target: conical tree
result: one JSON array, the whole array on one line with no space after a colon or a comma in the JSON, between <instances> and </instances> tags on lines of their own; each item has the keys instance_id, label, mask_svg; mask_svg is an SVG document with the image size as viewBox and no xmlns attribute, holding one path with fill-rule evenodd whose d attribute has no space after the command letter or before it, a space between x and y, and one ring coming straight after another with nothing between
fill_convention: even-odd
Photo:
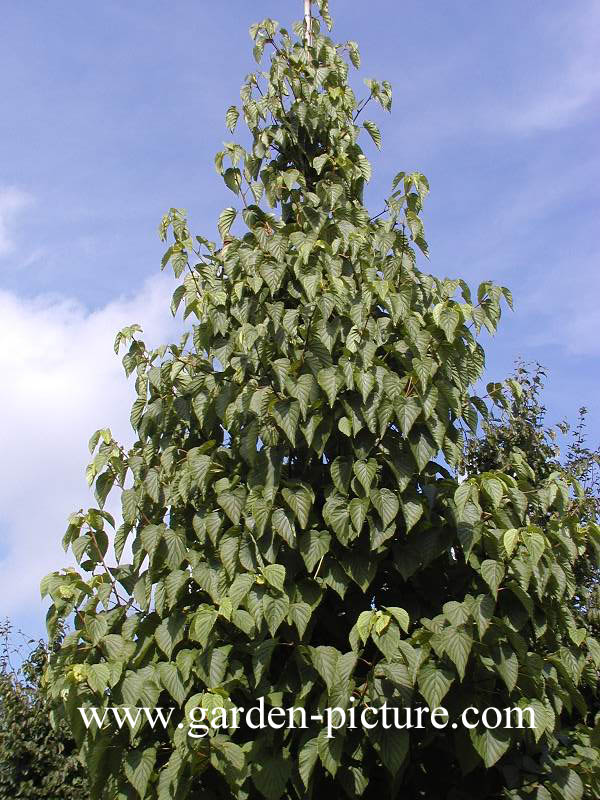
<instances>
[{"instance_id":1,"label":"conical tree","mask_svg":"<svg viewBox=\"0 0 600 800\"><path fill-rule=\"evenodd\" d=\"M48 575L42 589L54 600L48 618L51 631L59 619L73 618L75 627L49 665L47 679L79 739L96 798L248 798L393 797L462 798L582 796L577 773L544 757L561 715L586 712L578 686L597 677L600 648L571 614L572 565L592 526L585 530L570 512L568 488L556 472L539 483L523 455L510 468L457 480L465 428L474 429L485 406L471 390L484 368L484 352L476 338L483 326L493 333L509 290L484 283L474 299L463 280L439 280L417 268L415 249L426 251L420 214L429 186L420 173L396 175L383 215L371 216L362 199L372 169L358 141L364 131L380 146L380 131L360 114L371 100L391 109L389 83L367 80L368 96L360 103L348 83L349 62L359 67L357 44L335 45L314 20L294 26L295 36L269 19L251 28L256 60L269 56L268 71L249 75L242 89L241 113L251 133L251 147L228 142L215 163L237 203L219 216L221 246L191 234L184 213L172 208L161 223L162 238L173 237L164 259L182 280L172 300L192 325L179 344L148 351L134 325L118 334L116 348L126 344L125 371L135 374L137 395L130 418L138 441L126 452L105 429L92 436L89 475L100 507L73 516L64 540L82 567ZM301 708L294 727L275 712L272 727L256 728L241 714L238 726L187 729L192 709L219 724L211 708L254 707L262 696L266 709ZM175 707L168 725L85 726L79 707ZM536 730L452 726L464 708L532 706L537 714ZM446 706L448 728L387 729L372 722L384 702L390 707ZM121 494L123 521L113 538L104 503L112 488ZM326 708L355 709L355 720L328 737ZM530 525L529 509L544 509L544 526ZM241 111L230 107L226 124L234 131ZM321 0L321 18L331 26L326 1Z\"/></svg>"}]
</instances>

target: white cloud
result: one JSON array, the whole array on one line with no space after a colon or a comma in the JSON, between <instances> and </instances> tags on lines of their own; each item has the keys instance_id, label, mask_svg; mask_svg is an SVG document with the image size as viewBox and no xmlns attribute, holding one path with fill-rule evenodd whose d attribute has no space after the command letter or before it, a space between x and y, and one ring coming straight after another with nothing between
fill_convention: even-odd
<instances>
[{"instance_id":1,"label":"white cloud","mask_svg":"<svg viewBox=\"0 0 600 800\"><path fill-rule=\"evenodd\" d=\"M90 312L75 301L63 298L22 299L9 292L0 292L0 371L3 387L0 397L0 414L2 421L2 480L0 484L0 615L23 616L39 609L39 580L44 574L69 562L60 544L69 512L95 503L85 481L84 471L89 459L87 441L94 430L107 425L120 440L129 439L129 410L134 397L133 380L127 380L112 347L116 331L135 321L143 326L145 340L152 346L171 339L182 323L172 320L168 306L174 283L164 274L148 282L134 298L114 300L103 308Z\"/></svg>"},{"instance_id":2,"label":"white cloud","mask_svg":"<svg viewBox=\"0 0 600 800\"><path fill-rule=\"evenodd\" d=\"M25 192L15 187L5 187L0 189L0 258L14 250L15 244L12 236L12 232L16 216L33 201L31 196Z\"/></svg>"}]
</instances>

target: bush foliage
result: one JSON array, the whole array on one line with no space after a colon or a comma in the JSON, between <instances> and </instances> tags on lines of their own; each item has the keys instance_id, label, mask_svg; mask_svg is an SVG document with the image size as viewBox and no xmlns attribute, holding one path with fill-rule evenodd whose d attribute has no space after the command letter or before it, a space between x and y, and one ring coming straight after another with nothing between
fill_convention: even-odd
<instances>
[{"instance_id":1,"label":"bush foliage","mask_svg":"<svg viewBox=\"0 0 600 800\"><path fill-rule=\"evenodd\" d=\"M54 730L50 723L51 704L42 687L42 678L48 656L47 647L41 642L25 642L22 648L15 646L10 624L6 622L0 625L0 800L19 798L23 800L85 800L87 781L85 772L79 760L76 746L68 726L64 721ZM28 651L23 659L23 647Z\"/></svg>"}]
</instances>

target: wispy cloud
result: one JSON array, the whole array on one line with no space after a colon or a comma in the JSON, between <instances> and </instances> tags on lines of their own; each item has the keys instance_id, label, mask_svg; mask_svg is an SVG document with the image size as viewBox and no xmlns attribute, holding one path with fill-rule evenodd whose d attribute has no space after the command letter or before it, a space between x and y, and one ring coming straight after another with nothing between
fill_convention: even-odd
<instances>
[{"instance_id":1,"label":"wispy cloud","mask_svg":"<svg viewBox=\"0 0 600 800\"><path fill-rule=\"evenodd\" d=\"M96 428L110 426L116 436L125 441L130 437L128 418L135 392L111 346L115 332L128 323L142 323L149 344L169 339L179 325L172 320L168 307L172 286L166 274L148 282L135 297L118 299L91 313L70 298L22 300L10 292L0 292L0 372L4 377L4 389L0 396L0 416L3 421L3 475L0 484L0 616L8 614L22 617L39 606L39 579L47 572L61 567L68 561L59 544L69 512L95 503L83 477L89 458L86 441Z\"/></svg>"},{"instance_id":2,"label":"wispy cloud","mask_svg":"<svg viewBox=\"0 0 600 800\"><path fill-rule=\"evenodd\" d=\"M569 356L582 356L588 358L587 368L592 375L597 369L597 361L600 357L600 307L597 299L600 295L600 252L594 242L581 256L581 261L574 270L570 254L562 255L555 264L548 268L543 281L539 281L523 300L522 310L531 324L526 338L535 346L549 345Z\"/></svg>"},{"instance_id":3,"label":"wispy cloud","mask_svg":"<svg viewBox=\"0 0 600 800\"><path fill-rule=\"evenodd\" d=\"M548 13L540 17L543 22L539 46L546 51L545 56L537 61L535 47L531 48L533 59L523 65L520 86L513 102L506 103L502 109L493 109L493 123L512 133L531 135L548 130L556 130L580 121L586 112L597 107L600 100L600 4L595 0L587 2L567 4L557 13Z\"/></svg>"},{"instance_id":4,"label":"wispy cloud","mask_svg":"<svg viewBox=\"0 0 600 800\"><path fill-rule=\"evenodd\" d=\"M15 221L21 212L32 202L33 198L27 193L16 187L5 187L0 189L0 257L7 255L15 249L14 232Z\"/></svg>"}]
</instances>

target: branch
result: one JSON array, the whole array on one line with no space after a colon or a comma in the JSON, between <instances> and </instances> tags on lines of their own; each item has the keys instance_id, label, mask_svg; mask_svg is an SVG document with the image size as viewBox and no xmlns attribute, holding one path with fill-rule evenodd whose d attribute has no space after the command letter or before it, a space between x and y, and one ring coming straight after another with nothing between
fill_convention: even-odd
<instances>
[{"instance_id":1,"label":"branch","mask_svg":"<svg viewBox=\"0 0 600 800\"><path fill-rule=\"evenodd\" d=\"M371 92L368 98L360 104L353 118L354 123L355 122L360 114L368 104L373 97L373 93Z\"/></svg>"}]
</instances>

